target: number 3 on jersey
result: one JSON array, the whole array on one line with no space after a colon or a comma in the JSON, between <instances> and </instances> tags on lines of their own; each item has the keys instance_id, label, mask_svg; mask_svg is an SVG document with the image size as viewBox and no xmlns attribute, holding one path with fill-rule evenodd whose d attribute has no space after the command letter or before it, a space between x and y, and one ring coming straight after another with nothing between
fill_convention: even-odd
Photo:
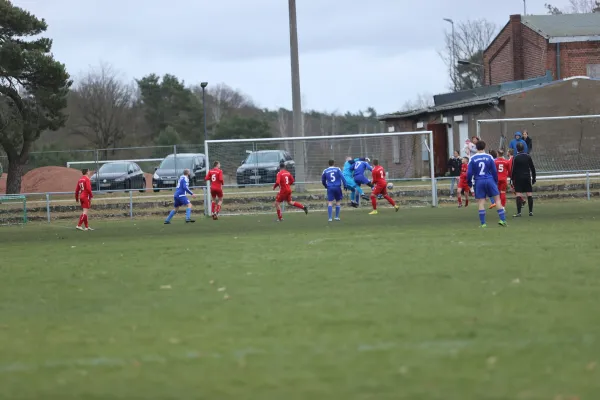
<instances>
[{"instance_id":1,"label":"number 3 on jersey","mask_svg":"<svg viewBox=\"0 0 600 400\"><path fill-rule=\"evenodd\" d=\"M289 185L289 180L288 176L285 176L285 184L288 185Z\"/></svg>"}]
</instances>

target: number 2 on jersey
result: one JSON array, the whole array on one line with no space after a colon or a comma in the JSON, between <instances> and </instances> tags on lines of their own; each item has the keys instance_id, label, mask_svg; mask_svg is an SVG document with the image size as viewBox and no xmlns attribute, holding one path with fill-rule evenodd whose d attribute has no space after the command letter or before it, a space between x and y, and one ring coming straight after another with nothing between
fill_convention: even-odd
<instances>
[{"instance_id":1,"label":"number 2 on jersey","mask_svg":"<svg viewBox=\"0 0 600 400\"><path fill-rule=\"evenodd\" d=\"M479 175L485 175L485 163L483 162L479 162L480 171Z\"/></svg>"}]
</instances>

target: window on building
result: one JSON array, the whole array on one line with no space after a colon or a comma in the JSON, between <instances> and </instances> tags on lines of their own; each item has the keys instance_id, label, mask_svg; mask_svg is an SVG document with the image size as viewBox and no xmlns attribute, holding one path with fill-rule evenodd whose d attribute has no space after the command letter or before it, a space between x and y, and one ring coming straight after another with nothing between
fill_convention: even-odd
<instances>
[{"instance_id":1,"label":"window on building","mask_svg":"<svg viewBox=\"0 0 600 400\"><path fill-rule=\"evenodd\" d=\"M587 67L587 76L591 77L592 78L600 79L600 64L588 64Z\"/></svg>"}]
</instances>

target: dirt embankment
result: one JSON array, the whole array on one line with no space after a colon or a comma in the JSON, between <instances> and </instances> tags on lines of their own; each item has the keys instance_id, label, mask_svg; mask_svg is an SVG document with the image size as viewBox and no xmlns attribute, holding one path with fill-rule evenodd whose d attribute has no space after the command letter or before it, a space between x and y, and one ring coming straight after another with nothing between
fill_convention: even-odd
<instances>
[{"instance_id":1,"label":"dirt embankment","mask_svg":"<svg viewBox=\"0 0 600 400\"><path fill-rule=\"evenodd\" d=\"M43 167L32 170L25 174L22 179L21 193L35 193L58 192L74 192L76 184L81 175L80 171L72 168L51 166L49 167ZM5 172L0 179L0 194L6 194L7 175ZM146 188L152 188L152 174L146 173Z\"/></svg>"}]
</instances>

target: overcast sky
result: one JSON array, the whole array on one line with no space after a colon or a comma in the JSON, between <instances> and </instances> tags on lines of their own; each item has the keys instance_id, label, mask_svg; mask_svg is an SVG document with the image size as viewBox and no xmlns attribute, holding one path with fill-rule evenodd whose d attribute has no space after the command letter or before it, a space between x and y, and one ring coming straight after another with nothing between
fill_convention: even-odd
<instances>
[{"instance_id":1,"label":"overcast sky","mask_svg":"<svg viewBox=\"0 0 600 400\"><path fill-rule=\"evenodd\" d=\"M190 84L205 81L212 83L223 82L250 95L259 106L268 108L291 107L291 87L289 53L288 0L13 0L14 4L29 10L49 23L48 36L55 40L53 50L57 59L66 64L74 78L102 62L107 62L120 71L125 79L138 78L150 73L173 73ZM331 111L357 110L372 106L380 113L395 111L422 92L443 93L448 85L444 67L437 54L443 45L443 33L450 25L442 21L443 17L459 20L486 18L502 27L510 14L523 13L523 0L490 1L486 0L297 0L301 84L304 108ZM543 14L545 0L527 0L528 14ZM555 0L555 5L563 7L568 0Z\"/></svg>"}]
</instances>

